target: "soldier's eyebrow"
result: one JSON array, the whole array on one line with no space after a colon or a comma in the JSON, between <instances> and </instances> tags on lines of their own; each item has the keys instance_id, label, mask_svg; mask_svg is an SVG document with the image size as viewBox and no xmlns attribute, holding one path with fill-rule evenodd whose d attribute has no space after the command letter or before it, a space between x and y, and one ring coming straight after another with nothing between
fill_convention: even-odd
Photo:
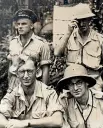
<instances>
[{"instance_id":1,"label":"soldier's eyebrow","mask_svg":"<svg viewBox=\"0 0 103 128\"><path fill-rule=\"evenodd\" d=\"M25 25L28 23L24 22L20 24Z\"/></svg>"},{"instance_id":2,"label":"soldier's eyebrow","mask_svg":"<svg viewBox=\"0 0 103 128\"><path fill-rule=\"evenodd\" d=\"M17 25L23 24L22 25L28 24L26 22L22 22L22 23L17 22Z\"/></svg>"}]
</instances>

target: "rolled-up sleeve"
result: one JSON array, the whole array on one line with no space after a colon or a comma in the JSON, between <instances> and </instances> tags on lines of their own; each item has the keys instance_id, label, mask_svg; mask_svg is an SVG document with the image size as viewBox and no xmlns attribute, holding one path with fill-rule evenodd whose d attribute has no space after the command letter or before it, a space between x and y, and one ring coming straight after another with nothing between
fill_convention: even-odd
<instances>
[{"instance_id":1,"label":"rolled-up sleeve","mask_svg":"<svg viewBox=\"0 0 103 128\"><path fill-rule=\"evenodd\" d=\"M47 64L51 64L50 55L50 48L47 42L44 42L41 48L41 60L40 64L41 66Z\"/></svg>"},{"instance_id":2,"label":"rolled-up sleeve","mask_svg":"<svg viewBox=\"0 0 103 128\"><path fill-rule=\"evenodd\" d=\"M0 106L0 113L2 113L5 117L10 118L11 118L12 114L13 103L14 101L13 93L9 93L11 94L7 93L1 101Z\"/></svg>"}]
</instances>

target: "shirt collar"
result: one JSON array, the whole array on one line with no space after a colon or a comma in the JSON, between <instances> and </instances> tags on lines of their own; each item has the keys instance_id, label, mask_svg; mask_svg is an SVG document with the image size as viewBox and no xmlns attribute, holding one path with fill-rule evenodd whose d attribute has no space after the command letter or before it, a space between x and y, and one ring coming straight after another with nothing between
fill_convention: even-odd
<instances>
[{"instance_id":1,"label":"shirt collar","mask_svg":"<svg viewBox=\"0 0 103 128\"><path fill-rule=\"evenodd\" d=\"M31 41L35 39L35 34L33 32L32 35L28 41L25 45L24 47L26 47L30 42ZM22 46L21 40L20 39L20 35L16 38L18 39L18 43Z\"/></svg>"},{"instance_id":2,"label":"shirt collar","mask_svg":"<svg viewBox=\"0 0 103 128\"><path fill-rule=\"evenodd\" d=\"M89 38L91 38L93 40L98 41L98 37L97 32L92 29L90 29Z\"/></svg>"},{"instance_id":3,"label":"shirt collar","mask_svg":"<svg viewBox=\"0 0 103 128\"><path fill-rule=\"evenodd\" d=\"M36 80L34 93L33 96L34 97L38 97L43 98L42 87L42 83L41 82ZM16 92L16 96L19 96L21 100L25 101L25 97L23 89L21 85L22 84L19 84L17 94Z\"/></svg>"},{"instance_id":4,"label":"shirt collar","mask_svg":"<svg viewBox=\"0 0 103 128\"><path fill-rule=\"evenodd\" d=\"M98 39L98 35L95 33L97 32L92 29L90 29L90 32L88 38L89 40L93 40L97 41ZM80 36L78 32L78 28L76 28L75 30L74 28L73 34L74 38L80 38Z\"/></svg>"},{"instance_id":5,"label":"shirt collar","mask_svg":"<svg viewBox=\"0 0 103 128\"><path fill-rule=\"evenodd\" d=\"M94 94L92 94L90 90L89 91L89 97L88 101L87 106L90 105L88 106L92 106L92 95ZM94 107L96 108L97 107L95 98L94 97L93 95L93 106ZM74 108L77 109L77 104L78 104L75 98L74 101Z\"/></svg>"},{"instance_id":6,"label":"shirt collar","mask_svg":"<svg viewBox=\"0 0 103 128\"><path fill-rule=\"evenodd\" d=\"M30 39L33 40L35 40L35 34L33 33Z\"/></svg>"},{"instance_id":7,"label":"shirt collar","mask_svg":"<svg viewBox=\"0 0 103 128\"><path fill-rule=\"evenodd\" d=\"M36 97L44 98L43 97L42 86L42 82L36 80L36 83L34 93Z\"/></svg>"}]
</instances>

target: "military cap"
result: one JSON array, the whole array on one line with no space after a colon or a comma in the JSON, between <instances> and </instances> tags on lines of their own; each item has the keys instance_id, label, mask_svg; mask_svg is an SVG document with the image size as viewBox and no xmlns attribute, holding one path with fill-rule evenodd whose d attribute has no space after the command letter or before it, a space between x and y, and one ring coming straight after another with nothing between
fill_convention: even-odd
<instances>
[{"instance_id":1,"label":"military cap","mask_svg":"<svg viewBox=\"0 0 103 128\"><path fill-rule=\"evenodd\" d=\"M81 78L89 84L88 87L92 87L96 84L96 80L94 79L95 75L88 75L86 68L83 66L78 64L74 64L69 66L65 69L63 78L60 80L59 81L57 85L57 88L60 89L67 89L68 91L68 86L67 85L71 84L69 83L72 78Z\"/></svg>"},{"instance_id":2,"label":"military cap","mask_svg":"<svg viewBox=\"0 0 103 128\"><path fill-rule=\"evenodd\" d=\"M74 7L75 12L74 10L74 18L79 19L80 19L86 18L93 17L95 16L94 12L93 14L90 8L89 4L84 3L80 3L78 4Z\"/></svg>"},{"instance_id":3,"label":"military cap","mask_svg":"<svg viewBox=\"0 0 103 128\"><path fill-rule=\"evenodd\" d=\"M28 9L21 9L17 11L14 15L13 20L16 21L19 19L23 18L27 18L31 20L33 23L37 22L37 16L32 10Z\"/></svg>"}]
</instances>

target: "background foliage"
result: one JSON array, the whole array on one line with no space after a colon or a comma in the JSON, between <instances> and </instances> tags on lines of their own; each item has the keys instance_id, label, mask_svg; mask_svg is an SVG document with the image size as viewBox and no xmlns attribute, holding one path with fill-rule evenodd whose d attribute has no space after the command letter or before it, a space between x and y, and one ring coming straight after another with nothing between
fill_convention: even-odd
<instances>
[{"instance_id":1,"label":"background foliage","mask_svg":"<svg viewBox=\"0 0 103 128\"><path fill-rule=\"evenodd\" d=\"M68 6L69 5L70 5L81 2L89 2L91 5L92 10L96 15L97 16L93 19L91 26L92 24L92 27L98 31L98 32L103 33L103 4L102 0L65 0L0 0L0 86L2 89L3 87L4 93L7 87L7 75L9 63L6 58L6 57L8 53L8 47L9 43L8 42L11 32L11 28L12 18L14 14L18 9L23 8L29 8L33 10L38 16L40 21L43 23L47 15L50 14L52 15L53 11L53 8L54 4L58 4L62 5L64 4ZM53 55L53 51L52 47L50 47L51 49L52 59L55 64L54 63L51 65L50 76L50 85L52 84L56 85L57 81L62 77L64 68L65 68L65 65L63 65L65 62L65 58L59 58L59 57L55 59L55 58ZM52 38L50 38L49 41L52 42ZM49 36L48 37L49 39Z\"/></svg>"}]
</instances>

